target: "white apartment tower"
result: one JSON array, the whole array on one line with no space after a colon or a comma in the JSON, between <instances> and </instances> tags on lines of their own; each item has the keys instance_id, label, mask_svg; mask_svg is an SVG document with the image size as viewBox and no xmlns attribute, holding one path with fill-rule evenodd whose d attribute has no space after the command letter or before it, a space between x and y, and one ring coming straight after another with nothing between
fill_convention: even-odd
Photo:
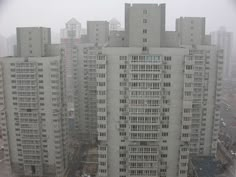
<instances>
[{"instance_id":1,"label":"white apartment tower","mask_svg":"<svg viewBox=\"0 0 236 177\"><path fill-rule=\"evenodd\" d=\"M70 125L73 125L73 127L70 127L70 130L73 135L78 136L79 134L79 113L78 106L79 108L78 97L78 75L79 69L78 62L79 53L78 46L80 42L80 39L81 25L76 19L72 18L66 24L66 28L62 30L61 31L61 55L63 59L63 64L65 67L64 78L65 76L65 87L67 107L68 113L67 115L70 121Z\"/></svg>"},{"instance_id":2,"label":"white apartment tower","mask_svg":"<svg viewBox=\"0 0 236 177\"><path fill-rule=\"evenodd\" d=\"M64 85L62 61L60 56L41 57L37 52L36 56L12 57L0 58L0 100L1 112L0 116L5 150L4 150L6 161L11 169L12 173L17 176L54 177L63 177L67 167L68 159L67 150L67 130L67 120L65 116ZM37 29L33 28L18 28L17 30L24 34L28 34L30 32L36 36L40 34L35 34ZM26 52L21 47L21 53L26 54L30 49L26 47ZM24 35L17 38L21 41L25 41ZM36 45L38 39L32 42Z\"/></svg>"},{"instance_id":3,"label":"white apartment tower","mask_svg":"<svg viewBox=\"0 0 236 177\"><path fill-rule=\"evenodd\" d=\"M79 128L82 141L86 143L92 144L96 143L97 137L97 79L96 81L97 73L96 69L97 65L96 63L98 53L101 53L102 47L108 43L109 29L109 23L105 21L87 21L87 39L86 43L81 43L79 46L79 58L78 60L79 64L78 68L79 68L78 80L79 84L78 89L79 87L79 95L78 99L79 105Z\"/></svg>"},{"instance_id":4,"label":"white apartment tower","mask_svg":"<svg viewBox=\"0 0 236 177\"><path fill-rule=\"evenodd\" d=\"M219 49L223 49L224 51L224 76L223 74L224 79L229 79L231 76L231 69L234 69L231 66L232 61L231 60L233 40L233 33L231 32L227 32L225 28L223 27L222 26L219 30L211 33L211 40L212 44L216 45Z\"/></svg>"},{"instance_id":5,"label":"white apartment tower","mask_svg":"<svg viewBox=\"0 0 236 177\"><path fill-rule=\"evenodd\" d=\"M209 45L209 40L203 29L205 24L200 18L183 19L182 23L177 26L176 32L165 31L165 4L125 4L125 35L124 43L112 41L108 47L104 47L97 57L97 106L99 153L98 166L98 177L141 177L145 176L160 177L187 177L189 154L200 155L212 155L216 154L217 136L219 125L219 107L221 90L223 55L216 47ZM189 38L183 37L184 33L177 29L184 29L189 20L194 24L202 23L201 27L192 31L190 26ZM119 48L118 44L123 44Z\"/></svg>"},{"instance_id":6,"label":"white apartment tower","mask_svg":"<svg viewBox=\"0 0 236 177\"><path fill-rule=\"evenodd\" d=\"M68 110L70 110L72 115L68 115L71 117L74 117L74 103L75 87L76 87L74 75L76 71L78 58L78 48L80 32L81 24L75 19L73 18L66 23L66 28L61 31L63 31L61 41L61 47L63 54L63 60L65 67L65 71L66 91L66 95L68 106Z\"/></svg>"}]
</instances>

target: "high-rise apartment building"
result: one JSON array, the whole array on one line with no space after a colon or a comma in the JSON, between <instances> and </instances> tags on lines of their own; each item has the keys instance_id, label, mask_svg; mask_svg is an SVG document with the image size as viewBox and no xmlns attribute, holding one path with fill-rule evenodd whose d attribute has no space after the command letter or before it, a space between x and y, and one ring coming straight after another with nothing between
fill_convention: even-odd
<instances>
[{"instance_id":1,"label":"high-rise apartment building","mask_svg":"<svg viewBox=\"0 0 236 177\"><path fill-rule=\"evenodd\" d=\"M72 134L76 136L80 135L79 134L79 123L78 116L79 118L78 103L78 98L77 100L78 94L78 72L79 68L78 63L79 52L78 49L78 45L80 42L80 37L81 25L76 19L72 18L66 24L66 28L61 31L61 53L60 53L63 59L63 65L65 66L64 71L65 69L64 75L65 79L66 101L67 103L68 117L73 127L70 128Z\"/></svg>"},{"instance_id":2,"label":"high-rise apartment building","mask_svg":"<svg viewBox=\"0 0 236 177\"><path fill-rule=\"evenodd\" d=\"M84 137L92 144L96 142L97 140L97 88L97 69L96 71L97 63L97 56L100 52L101 54L102 47L92 45L88 46L84 46L83 51L82 57L84 65L84 94L84 105L85 135Z\"/></svg>"},{"instance_id":3,"label":"high-rise apartment building","mask_svg":"<svg viewBox=\"0 0 236 177\"><path fill-rule=\"evenodd\" d=\"M224 79L229 79L231 76L231 60L233 40L233 33L231 32L227 32L225 28L223 27L222 26L219 30L211 33L211 40L212 44L216 45L219 48L224 50L224 76L223 74Z\"/></svg>"},{"instance_id":4,"label":"high-rise apartment building","mask_svg":"<svg viewBox=\"0 0 236 177\"><path fill-rule=\"evenodd\" d=\"M67 146L68 134L67 120L65 116L66 110L64 96L64 81L62 60L60 56L48 56L42 57L40 52L36 52L34 57L33 55L35 51L41 51L34 46L39 46L36 42L40 43L43 39L39 40L33 36L39 36L44 29L42 28L20 28L16 29L27 36L27 39L20 35L18 43L29 40L27 35L33 34L31 41L33 49L26 47L20 47L22 56L16 57L10 57L0 58L0 100L1 112L0 116L3 135L4 145L5 161L9 166L13 174L17 176L30 176L45 177L49 176L62 177L67 169L68 157L68 150ZM45 46L40 44L40 48L45 48ZM32 54L27 50L33 50ZM29 52L29 56L25 55ZM50 33L50 30L45 30Z\"/></svg>"},{"instance_id":5,"label":"high-rise apartment building","mask_svg":"<svg viewBox=\"0 0 236 177\"><path fill-rule=\"evenodd\" d=\"M78 96L74 96L77 97L78 106L74 109L78 111L78 124L79 130L80 140L85 143L94 144L97 140L97 79L96 81L97 74L96 70L97 64L97 54L101 53L102 47L108 43L109 29L109 23L105 21L87 21L87 35L83 37L87 40L81 40L78 49L79 53L78 62L78 73L77 77L78 87Z\"/></svg>"},{"instance_id":6,"label":"high-rise apartment building","mask_svg":"<svg viewBox=\"0 0 236 177\"><path fill-rule=\"evenodd\" d=\"M97 106L99 153L98 166L98 176L103 177L141 177L145 176L162 177L186 177L190 155L215 155L217 146L217 135L219 127L219 107L221 92L223 53L209 43L209 37L205 35L205 19L199 18L182 18L177 22L176 31L165 31L165 4L125 4L125 30L124 43L118 38L117 44L114 37L107 47L103 47L101 52L97 56Z\"/></svg>"}]
</instances>

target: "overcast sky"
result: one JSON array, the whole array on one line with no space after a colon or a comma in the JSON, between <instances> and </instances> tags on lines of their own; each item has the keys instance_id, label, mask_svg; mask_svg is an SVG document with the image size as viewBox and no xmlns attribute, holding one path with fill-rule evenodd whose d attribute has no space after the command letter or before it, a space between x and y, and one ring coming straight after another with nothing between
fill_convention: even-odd
<instances>
[{"instance_id":1,"label":"overcast sky","mask_svg":"<svg viewBox=\"0 0 236 177\"><path fill-rule=\"evenodd\" d=\"M114 17L121 21L123 27L124 21L124 3L166 3L166 26L167 30L174 30L175 24L175 19L181 16L189 16L206 17L207 23L206 27L208 32L216 30L221 26L225 26L228 31L236 32L236 0L0 0L0 34L7 36L15 33L15 27L32 26L41 26L50 27L55 32L59 32L60 29L64 27L66 21L68 21L71 17L75 17L78 21L82 23L82 27L86 28L86 20L109 20Z\"/></svg>"}]
</instances>

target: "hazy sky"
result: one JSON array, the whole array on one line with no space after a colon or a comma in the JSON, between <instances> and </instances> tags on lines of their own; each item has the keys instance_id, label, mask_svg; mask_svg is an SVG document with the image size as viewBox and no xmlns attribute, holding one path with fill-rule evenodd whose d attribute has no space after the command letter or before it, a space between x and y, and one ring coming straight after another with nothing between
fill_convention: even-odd
<instances>
[{"instance_id":1,"label":"hazy sky","mask_svg":"<svg viewBox=\"0 0 236 177\"><path fill-rule=\"evenodd\" d=\"M86 27L86 20L109 20L113 17L117 18L124 25L124 3L166 3L166 26L167 30L174 30L175 23L175 19L181 16L191 16L206 17L207 23L207 32L216 30L221 26L225 26L228 31L236 32L236 0L159 0L87 0L0 0L0 35L8 36L14 33L17 26L42 26L51 27L54 32L59 32L59 31L71 17L75 17L80 23L81 21L83 27Z\"/></svg>"}]
</instances>

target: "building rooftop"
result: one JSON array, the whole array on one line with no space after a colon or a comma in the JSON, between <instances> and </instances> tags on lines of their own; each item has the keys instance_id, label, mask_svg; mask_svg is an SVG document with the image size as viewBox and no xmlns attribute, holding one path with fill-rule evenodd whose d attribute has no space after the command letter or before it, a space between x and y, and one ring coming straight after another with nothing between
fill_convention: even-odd
<instances>
[{"instance_id":1,"label":"building rooftop","mask_svg":"<svg viewBox=\"0 0 236 177\"><path fill-rule=\"evenodd\" d=\"M66 24L66 25L73 24L80 24L75 18L71 18Z\"/></svg>"},{"instance_id":2,"label":"building rooftop","mask_svg":"<svg viewBox=\"0 0 236 177\"><path fill-rule=\"evenodd\" d=\"M216 177L221 174L222 174L223 170L222 165L218 160L211 156L201 156L199 157L193 157L191 160L192 167L196 175L196 177Z\"/></svg>"}]
</instances>

